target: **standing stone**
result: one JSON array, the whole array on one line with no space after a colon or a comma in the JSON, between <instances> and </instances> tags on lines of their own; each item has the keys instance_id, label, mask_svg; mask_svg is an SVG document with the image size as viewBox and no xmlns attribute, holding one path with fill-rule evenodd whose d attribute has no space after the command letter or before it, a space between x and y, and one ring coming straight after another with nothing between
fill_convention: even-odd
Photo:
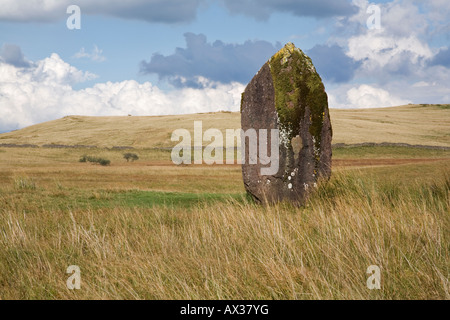
<instances>
[{"instance_id":1,"label":"standing stone","mask_svg":"<svg viewBox=\"0 0 450 320\"><path fill-rule=\"evenodd\" d=\"M279 129L279 171L275 174L266 176L261 174L261 167L269 167L260 163L250 165L248 159L249 151L248 140L242 151L246 156L242 169L245 188L257 201L272 203L283 200L287 200L297 205L302 205L305 201L308 193L316 187L318 179L328 180L331 174L331 160L332 152L331 147L332 131L328 108L327 96L324 86L309 57L289 42L267 62L263 66L247 86L242 96L241 107L241 124L244 132L252 128L258 130L267 128L269 139L271 129ZM270 138L267 144L267 155L271 155Z\"/></svg>"}]
</instances>

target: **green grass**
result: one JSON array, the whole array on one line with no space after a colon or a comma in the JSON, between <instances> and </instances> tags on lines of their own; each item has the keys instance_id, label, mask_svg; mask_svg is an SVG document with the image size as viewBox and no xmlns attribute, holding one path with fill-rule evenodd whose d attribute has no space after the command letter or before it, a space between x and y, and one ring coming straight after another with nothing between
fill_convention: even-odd
<instances>
[{"instance_id":1,"label":"green grass","mask_svg":"<svg viewBox=\"0 0 450 320\"><path fill-rule=\"evenodd\" d=\"M211 204L217 202L225 202L230 200L243 201L246 197L246 193L236 193L232 194L222 193L196 193L168 192L133 190L80 190L64 188L63 187L59 190L48 190L36 186L35 182L28 178L17 179L15 190L9 192L0 190L0 202L4 203L6 208L22 210L28 212L36 209L43 210L95 210L105 208L144 208L161 207L182 208L186 209L205 204Z\"/></svg>"},{"instance_id":2,"label":"green grass","mask_svg":"<svg viewBox=\"0 0 450 320\"><path fill-rule=\"evenodd\" d=\"M199 193L164 192L150 191L142 191L138 190L134 191L116 192L105 191L93 192L91 196L77 200L77 204L82 206L96 209L101 208L150 208L156 206L160 206L177 208L189 208L204 204L213 203L217 201L223 202L232 199L240 199L245 195L241 194Z\"/></svg>"},{"instance_id":3,"label":"green grass","mask_svg":"<svg viewBox=\"0 0 450 320\"><path fill-rule=\"evenodd\" d=\"M396 159L403 158L407 159L426 158L450 158L450 150L438 150L423 148L415 148L395 146L365 146L361 147L341 147L333 149L333 158L338 159L358 158L359 159L374 159L378 158L385 159Z\"/></svg>"}]
</instances>

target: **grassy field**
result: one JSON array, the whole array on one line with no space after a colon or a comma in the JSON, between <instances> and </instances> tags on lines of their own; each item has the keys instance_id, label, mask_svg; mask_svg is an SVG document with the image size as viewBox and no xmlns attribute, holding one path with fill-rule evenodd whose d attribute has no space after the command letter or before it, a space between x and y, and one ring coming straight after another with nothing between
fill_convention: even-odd
<instances>
[{"instance_id":1,"label":"grassy field","mask_svg":"<svg viewBox=\"0 0 450 320\"><path fill-rule=\"evenodd\" d=\"M333 176L329 183L322 183L304 207L296 208L284 203L267 207L252 203L245 194L239 165L191 165L175 166L170 160L170 151L138 148L132 151L140 156L137 162L125 162L122 150L102 149L0 148L0 299L449 299L450 201L450 150L385 146L338 148L333 150ZM66 268L77 264L81 270L81 290L68 290ZM368 290L366 270L372 264L381 268L381 290ZM80 134L65 130L63 140L51 142L66 144L97 144L95 134L83 141ZM78 162L82 154L111 159L110 167ZM39 143L19 135L17 130L15 140L2 139L0 143ZM121 141L106 140L107 145L138 145L126 142L134 140L124 133ZM439 133L438 144L445 145L446 130ZM341 133L335 125L335 136L354 137L349 133ZM432 138L425 139L420 144L432 145ZM186 120L185 128L192 127L192 120ZM433 112L449 112L434 106ZM354 143L343 138L342 143Z\"/></svg>"},{"instance_id":2,"label":"grassy field","mask_svg":"<svg viewBox=\"0 0 450 320\"><path fill-rule=\"evenodd\" d=\"M73 145L91 145L100 147L129 146L137 148L170 147L176 144L169 140L174 129L184 128L193 132L193 121L203 121L203 131L212 128L217 128L223 132L227 129L240 129L240 113L221 112L217 113L196 114L172 116L134 117L99 117L69 116L61 119L40 124L9 133L0 134L0 144L32 144L41 145L50 144ZM351 144L367 142L380 143L384 142L442 146L450 146L450 108L446 105L409 105L389 108L347 110L331 109L330 113L333 127L333 143L347 143Z\"/></svg>"}]
</instances>

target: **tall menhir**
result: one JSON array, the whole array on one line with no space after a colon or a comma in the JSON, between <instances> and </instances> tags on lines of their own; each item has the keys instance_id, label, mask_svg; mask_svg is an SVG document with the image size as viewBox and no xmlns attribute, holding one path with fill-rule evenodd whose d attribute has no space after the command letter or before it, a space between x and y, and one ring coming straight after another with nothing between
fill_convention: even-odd
<instances>
[{"instance_id":1,"label":"tall menhir","mask_svg":"<svg viewBox=\"0 0 450 320\"><path fill-rule=\"evenodd\" d=\"M242 96L241 107L241 120L243 132L252 128L257 130L264 129L279 129L279 169L277 173L267 176L261 175L261 168L266 166L260 163L250 164L246 161L242 166L244 184L247 191L258 201L265 203L272 203L284 200L300 205L304 203L308 195L317 185L318 179L329 180L331 173L331 149L332 131L328 107L327 95L321 79L312 63L311 59L293 44L289 43L266 62L247 86ZM245 142L243 151L248 159L249 147ZM271 144L269 140L267 147L270 151Z\"/></svg>"}]
</instances>

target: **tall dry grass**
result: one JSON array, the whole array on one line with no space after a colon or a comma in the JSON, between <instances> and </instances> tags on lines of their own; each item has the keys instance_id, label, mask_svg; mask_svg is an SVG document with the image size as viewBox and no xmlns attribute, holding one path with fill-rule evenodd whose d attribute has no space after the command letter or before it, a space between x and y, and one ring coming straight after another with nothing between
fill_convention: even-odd
<instances>
[{"instance_id":1,"label":"tall dry grass","mask_svg":"<svg viewBox=\"0 0 450 320\"><path fill-rule=\"evenodd\" d=\"M7 299L449 299L449 235L450 181L448 176L429 184L419 182L409 185L393 182L380 183L354 172L335 175L330 183L321 186L305 207L295 208L285 204L263 207L247 202L231 201L205 205L192 209L157 207L149 209L51 210L17 211L20 205L0 191L0 298ZM81 269L81 290L67 290L65 270L70 265L78 265ZM371 264L381 267L381 290L370 290L366 287L367 269Z\"/></svg>"}]
</instances>

